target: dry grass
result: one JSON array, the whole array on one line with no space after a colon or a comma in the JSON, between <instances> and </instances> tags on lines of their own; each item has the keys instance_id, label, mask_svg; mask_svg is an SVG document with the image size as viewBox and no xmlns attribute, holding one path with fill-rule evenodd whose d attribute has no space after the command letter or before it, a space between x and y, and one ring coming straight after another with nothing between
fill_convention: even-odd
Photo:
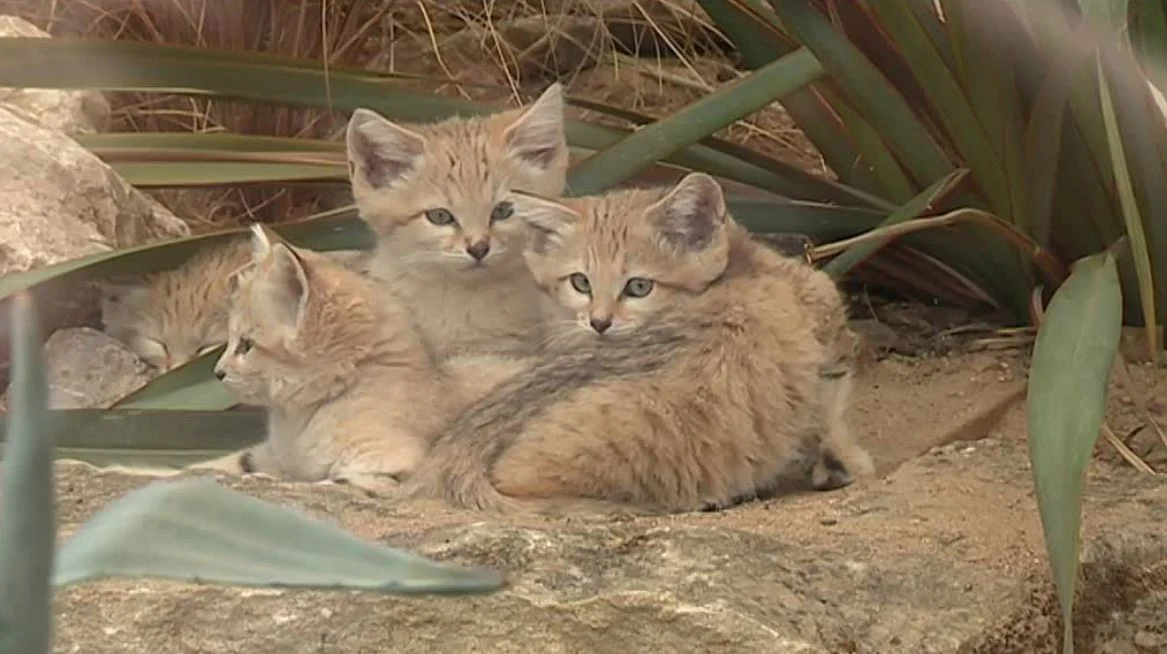
<instances>
[{"instance_id":1,"label":"dry grass","mask_svg":"<svg viewBox=\"0 0 1167 654\"><path fill-rule=\"evenodd\" d=\"M564 82L573 94L655 116L665 116L740 74L725 55L726 43L693 0L0 0L0 11L20 15L56 35L81 35L267 52L428 77L414 84L428 91L496 105L520 103L555 79ZM163 95L119 94L111 97L115 110L115 130L230 131L287 136L334 137L346 118L321 110L217 102ZM165 191L155 195L199 230L246 220L281 221L347 201L335 194L322 196L317 190L255 189ZM766 109L720 135L804 168L826 174L821 159L780 108ZM615 119L584 115L587 119L620 124Z\"/></svg>"}]
</instances>

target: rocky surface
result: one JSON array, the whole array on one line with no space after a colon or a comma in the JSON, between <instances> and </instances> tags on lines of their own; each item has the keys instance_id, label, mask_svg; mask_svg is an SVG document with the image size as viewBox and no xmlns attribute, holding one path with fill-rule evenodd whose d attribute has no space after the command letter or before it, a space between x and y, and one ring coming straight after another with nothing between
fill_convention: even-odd
<instances>
[{"instance_id":1,"label":"rocky surface","mask_svg":"<svg viewBox=\"0 0 1167 654\"><path fill-rule=\"evenodd\" d=\"M70 589L59 594L57 652L126 654L166 652L588 652L867 652L896 653L1055 652L1059 621L1055 616L1024 444L1005 434L999 439L943 446L905 464L886 477L828 493L799 495L713 514L617 520L594 516L565 519L525 518L455 512L428 503L392 510L343 488L279 483L260 479L222 479L228 486L341 523L357 534L443 560L505 570L508 588L485 598L397 598L341 592L262 591L137 581L102 582ZM1167 484L1102 462L1092 467L1085 506L1085 574L1079 590L1079 652L1153 652L1166 635ZM59 516L66 534L112 499L150 480L59 462Z\"/></svg>"},{"instance_id":2,"label":"rocky surface","mask_svg":"<svg viewBox=\"0 0 1167 654\"><path fill-rule=\"evenodd\" d=\"M125 345L102 332L89 328L70 328L56 331L45 343L44 350L47 379L50 391L50 408L105 408L150 380L153 371Z\"/></svg>"},{"instance_id":3,"label":"rocky surface","mask_svg":"<svg viewBox=\"0 0 1167 654\"><path fill-rule=\"evenodd\" d=\"M0 104L22 118L46 128L69 134L91 133L105 130L109 124L111 108L108 102L99 91L71 91L51 89L26 89L3 87L0 91ZM8 15L0 15L0 37L24 37L51 38L49 34L22 18Z\"/></svg>"}]
</instances>

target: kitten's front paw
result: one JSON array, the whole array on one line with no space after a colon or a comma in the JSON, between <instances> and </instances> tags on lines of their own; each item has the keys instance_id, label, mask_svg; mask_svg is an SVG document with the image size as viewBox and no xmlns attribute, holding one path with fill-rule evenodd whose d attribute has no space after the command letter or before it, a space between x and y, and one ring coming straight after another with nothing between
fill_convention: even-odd
<instances>
[{"instance_id":1,"label":"kitten's front paw","mask_svg":"<svg viewBox=\"0 0 1167 654\"><path fill-rule=\"evenodd\" d=\"M391 474L367 473L340 473L330 479L320 483L330 483L347 485L360 490L370 497L377 498L387 498L396 496L401 485L397 477Z\"/></svg>"},{"instance_id":2,"label":"kitten's front paw","mask_svg":"<svg viewBox=\"0 0 1167 654\"><path fill-rule=\"evenodd\" d=\"M247 471L242 460L242 453L235 452L215 459L189 465L186 469L193 470L208 470L227 473L235 475L244 475Z\"/></svg>"}]
</instances>

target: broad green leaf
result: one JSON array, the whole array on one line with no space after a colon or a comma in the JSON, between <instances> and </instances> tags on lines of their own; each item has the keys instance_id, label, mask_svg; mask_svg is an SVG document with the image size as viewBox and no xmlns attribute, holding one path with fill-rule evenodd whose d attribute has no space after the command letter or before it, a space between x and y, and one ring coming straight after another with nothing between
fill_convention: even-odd
<instances>
[{"instance_id":1,"label":"broad green leaf","mask_svg":"<svg viewBox=\"0 0 1167 654\"><path fill-rule=\"evenodd\" d=\"M638 130L610 148L601 151L573 167L570 173L568 186L575 195L589 195L603 191L633 176L663 158L749 115L817 78L823 72L814 56L804 49L800 49L755 71L735 84L723 87L666 118Z\"/></svg>"},{"instance_id":2,"label":"broad green leaf","mask_svg":"<svg viewBox=\"0 0 1167 654\"><path fill-rule=\"evenodd\" d=\"M797 43L784 34L777 16L760 0L698 0L700 4L717 26L737 47L747 68L756 69L798 49ZM842 124L833 116L828 103L813 90L803 89L782 98L780 102L841 181L872 194L877 190L868 170L859 160L859 155L848 138Z\"/></svg>"},{"instance_id":3,"label":"broad green leaf","mask_svg":"<svg viewBox=\"0 0 1167 654\"><path fill-rule=\"evenodd\" d=\"M1120 204L1130 243L1138 284L1147 341L1148 355L1153 362L1157 362L1160 350L1155 307L1155 289L1150 257L1139 207L1135 196L1125 153L1103 64L1099 57L1097 64L1100 87L1099 91L1102 110Z\"/></svg>"},{"instance_id":4,"label":"broad green leaf","mask_svg":"<svg viewBox=\"0 0 1167 654\"><path fill-rule=\"evenodd\" d=\"M232 451L262 441L266 433L266 415L264 411L248 408L227 410L66 409L52 410L48 414L55 430L54 444L60 456L62 450L154 450L171 452L180 451ZM0 441L6 440L14 426L12 414L0 414Z\"/></svg>"},{"instance_id":5,"label":"broad green leaf","mask_svg":"<svg viewBox=\"0 0 1167 654\"><path fill-rule=\"evenodd\" d=\"M59 587L112 577L148 578L251 587L308 588L322 590L360 590L397 595L455 595L492 593L504 585L503 575L492 570L455 567L361 539L335 526L294 511L222 487L207 478L154 482L115 501L89 520L62 546L52 582Z\"/></svg>"},{"instance_id":6,"label":"broad green leaf","mask_svg":"<svg viewBox=\"0 0 1167 654\"><path fill-rule=\"evenodd\" d=\"M1036 339L1029 376L1027 405L1029 451L1044 535L1063 620L1063 653L1073 654L1072 621L1074 593L1079 563L1080 516L1084 477L1104 416L1110 374L1120 338L1122 310L1121 292L1114 254L1108 250L1079 261L1069 279L1055 292Z\"/></svg>"},{"instance_id":7,"label":"broad green leaf","mask_svg":"<svg viewBox=\"0 0 1167 654\"><path fill-rule=\"evenodd\" d=\"M201 248L226 241L246 232L247 227L235 227L190 237L114 251L93 254L20 273L11 274L0 277L0 300L22 290L33 288L46 283L68 283L117 274L144 274L176 267ZM275 227L276 231L298 246L321 250L366 249L372 246L373 236L365 223L358 218L354 207L344 207L300 220L281 223Z\"/></svg>"},{"instance_id":8,"label":"broad green leaf","mask_svg":"<svg viewBox=\"0 0 1167 654\"><path fill-rule=\"evenodd\" d=\"M955 168L900 93L863 53L810 4L802 0L769 0L777 15L800 43L812 51L837 84L844 90L857 109L883 137L889 148L910 172L919 186L931 184Z\"/></svg>"},{"instance_id":9,"label":"broad green leaf","mask_svg":"<svg viewBox=\"0 0 1167 654\"><path fill-rule=\"evenodd\" d=\"M221 151L237 153L295 153L309 155L333 155L340 164L344 162L344 141L217 132L117 132L113 133L82 134L74 137L81 145L103 157L110 152L157 151L175 152L188 151Z\"/></svg>"},{"instance_id":10,"label":"broad green leaf","mask_svg":"<svg viewBox=\"0 0 1167 654\"><path fill-rule=\"evenodd\" d=\"M936 182L920 194L887 217L879 226L884 227L900 223L917 217L934 206L938 200L951 192L969 172L963 168L954 171ZM823 270L836 279L840 279L856 265L861 262L887 243L891 239L878 239L853 246L823 266Z\"/></svg>"},{"instance_id":11,"label":"broad green leaf","mask_svg":"<svg viewBox=\"0 0 1167 654\"><path fill-rule=\"evenodd\" d=\"M170 188L216 186L230 186L248 184L325 184L346 186L348 181L347 171L344 165L311 165L256 162L185 161L176 161L135 162L113 160L108 163L121 177L134 186L142 188Z\"/></svg>"},{"instance_id":12,"label":"broad green leaf","mask_svg":"<svg viewBox=\"0 0 1167 654\"><path fill-rule=\"evenodd\" d=\"M118 400L113 407L120 409L151 409L213 411L228 409L238 404L237 400L221 382L213 376L213 368L225 347L221 346L157 377L140 388Z\"/></svg>"},{"instance_id":13,"label":"broad green leaf","mask_svg":"<svg viewBox=\"0 0 1167 654\"><path fill-rule=\"evenodd\" d=\"M32 297L28 293L13 297L10 349L12 357L10 407L5 419L9 424L9 453L0 466L0 652L49 653L52 648L52 589L49 583L53 565L56 533L52 457L56 425L50 421L47 408L48 387L46 383L39 321Z\"/></svg>"},{"instance_id":14,"label":"broad green leaf","mask_svg":"<svg viewBox=\"0 0 1167 654\"><path fill-rule=\"evenodd\" d=\"M936 114L963 158L972 175L986 192L996 213L1004 218L1011 215L1008 186L1001 157L993 149L993 143L970 103L965 90L945 63L908 3L894 2L877 2L869 5L879 17L882 26L901 49L903 58L936 110Z\"/></svg>"},{"instance_id":15,"label":"broad green leaf","mask_svg":"<svg viewBox=\"0 0 1167 654\"><path fill-rule=\"evenodd\" d=\"M375 73L366 70L331 66L326 71L319 62L295 60L264 54L156 43L64 37L49 39L25 37L0 38L0 86L31 88L81 89L162 92L235 100L317 107L343 112L365 106L397 121L427 122L459 115L482 115L495 110L455 98L405 90L399 81L404 77ZM791 184L774 172L751 165L705 146L693 145L667 158L667 162L779 193L789 189ZM632 132L568 119L566 128L569 145L595 150L606 149Z\"/></svg>"}]
</instances>

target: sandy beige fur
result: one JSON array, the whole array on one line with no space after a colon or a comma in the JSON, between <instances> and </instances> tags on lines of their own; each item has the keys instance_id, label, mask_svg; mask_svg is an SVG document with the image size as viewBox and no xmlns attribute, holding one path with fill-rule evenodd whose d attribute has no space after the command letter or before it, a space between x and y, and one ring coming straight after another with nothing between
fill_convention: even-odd
<instances>
[{"instance_id":1,"label":"sandy beige fur","mask_svg":"<svg viewBox=\"0 0 1167 654\"><path fill-rule=\"evenodd\" d=\"M246 237L201 250L177 268L153 274L132 282L104 283L101 309L105 332L126 344L143 360L161 371L168 371L224 343L227 337L228 278L250 260L250 250Z\"/></svg>"},{"instance_id":2,"label":"sandy beige fur","mask_svg":"<svg viewBox=\"0 0 1167 654\"><path fill-rule=\"evenodd\" d=\"M508 198L512 189L557 197L565 187L568 150L564 134L562 91L557 83L526 107L478 117L458 117L428 124L396 124L368 110L356 110L350 120L346 138L353 195L361 214L378 236L378 248L369 269L415 310L412 317L440 360L461 353L526 351L538 338L546 303L521 259L527 230Z\"/></svg>"},{"instance_id":3,"label":"sandy beige fur","mask_svg":"<svg viewBox=\"0 0 1167 654\"><path fill-rule=\"evenodd\" d=\"M197 466L261 473L299 481L343 481L372 490L389 490L416 465L444 420L460 402L457 386L441 373L410 322L407 309L391 301L377 283L318 253L296 249L270 237L261 227L253 228L254 266L240 275L230 314L228 344L214 371L241 402L266 407L270 415L267 441L234 456Z\"/></svg>"},{"instance_id":4,"label":"sandy beige fur","mask_svg":"<svg viewBox=\"0 0 1167 654\"><path fill-rule=\"evenodd\" d=\"M203 248L178 267L129 281L103 283L101 308L104 332L126 344L144 361L162 372L172 370L225 343L227 339L227 317L230 295L228 284L232 275L251 261L252 250L247 237L243 236L218 245ZM332 251L324 254L355 270L361 270L368 265L368 253L360 251Z\"/></svg>"},{"instance_id":5,"label":"sandy beige fur","mask_svg":"<svg viewBox=\"0 0 1167 654\"><path fill-rule=\"evenodd\" d=\"M722 507L814 478L824 488L848 482L821 451L827 396L821 375L833 356L821 336L823 307L808 307L804 301L806 279L789 274L791 260L756 242L728 216L720 186L705 174L691 174L673 188L622 190L600 196L557 201L522 197L523 214L535 230L525 256L540 287L576 317L551 336L550 351L528 372L505 381L450 424L413 475L402 486L401 498L438 497L458 506L485 509L515 508L574 498L619 503L665 512ZM589 288L580 292L578 274L586 275ZM839 298L823 295L824 308Z\"/></svg>"}]
</instances>

